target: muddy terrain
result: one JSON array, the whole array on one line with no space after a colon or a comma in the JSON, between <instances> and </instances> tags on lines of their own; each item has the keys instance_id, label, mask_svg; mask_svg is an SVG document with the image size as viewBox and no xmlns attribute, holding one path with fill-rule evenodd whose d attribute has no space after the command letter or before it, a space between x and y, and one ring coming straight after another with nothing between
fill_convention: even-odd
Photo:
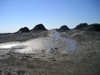
<instances>
[{"instance_id":1,"label":"muddy terrain","mask_svg":"<svg viewBox=\"0 0 100 75\"><path fill-rule=\"evenodd\" d=\"M8 41L9 37L8 37L7 41L5 39L5 41L0 43L0 75L100 75L100 37L100 33L95 31L74 30L72 30L63 32L59 32L55 30L50 30L42 32L40 34L32 33L32 35L38 35L38 37L34 38L33 36L26 40L20 41L19 39L18 41L19 36L16 41L14 40ZM24 35L26 36L27 33L23 33L25 34L17 34L21 36ZM45 36L40 36L43 34ZM7 34L5 35L8 36ZM10 34L9 36L11 36ZM4 36L0 36L2 37ZM5 38L1 38L3 39Z\"/></svg>"}]
</instances>

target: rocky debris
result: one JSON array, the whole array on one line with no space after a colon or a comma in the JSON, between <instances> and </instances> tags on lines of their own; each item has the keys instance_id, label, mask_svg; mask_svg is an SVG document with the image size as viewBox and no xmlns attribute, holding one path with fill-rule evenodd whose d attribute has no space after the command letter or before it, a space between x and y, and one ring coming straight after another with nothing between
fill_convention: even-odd
<instances>
[{"instance_id":1,"label":"rocky debris","mask_svg":"<svg viewBox=\"0 0 100 75\"><path fill-rule=\"evenodd\" d=\"M24 28L20 28L18 32L17 30L17 33L21 33L30 32L30 30L26 27L22 27Z\"/></svg>"},{"instance_id":2,"label":"rocky debris","mask_svg":"<svg viewBox=\"0 0 100 75\"><path fill-rule=\"evenodd\" d=\"M100 24L92 24L88 26L87 30L92 31L100 31Z\"/></svg>"},{"instance_id":3,"label":"rocky debris","mask_svg":"<svg viewBox=\"0 0 100 75\"><path fill-rule=\"evenodd\" d=\"M23 70L21 70L16 72L18 73L16 74L21 75L25 75L25 71Z\"/></svg>"},{"instance_id":4,"label":"rocky debris","mask_svg":"<svg viewBox=\"0 0 100 75\"><path fill-rule=\"evenodd\" d=\"M55 30L62 32L70 30L67 25L63 25L58 29Z\"/></svg>"},{"instance_id":5,"label":"rocky debris","mask_svg":"<svg viewBox=\"0 0 100 75\"><path fill-rule=\"evenodd\" d=\"M81 23L74 28L75 29L83 29L89 26L88 25L87 23Z\"/></svg>"},{"instance_id":6,"label":"rocky debris","mask_svg":"<svg viewBox=\"0 0 100 75\"><path fill-rule=\"evenodd\" d=\"M30 75L27 73L26 72L25 70L17 70L15 71L11 70L3 69L1 70L0 71L0 75Z\"/></svg>"},{"instance_id":7,"label":"rocky debris","mask_svg":"<svg viewBox=\"0 0 100 75\"><path fill-rule=\"evenodd\" d=\"M43 24L39 24L35 26L31 31L46 31L47 30L44 26Z\"/></svg>"},{"instance_id":8,"label":"rocky debris","mask_svg":"<svg viewBox=\"0 0 100 75\"><path fill-rule=\"evenodd\" d=\"M12 75L12 73L8 71L7 72L6 70L5 75Z\"/></svg>"}]
</instances>

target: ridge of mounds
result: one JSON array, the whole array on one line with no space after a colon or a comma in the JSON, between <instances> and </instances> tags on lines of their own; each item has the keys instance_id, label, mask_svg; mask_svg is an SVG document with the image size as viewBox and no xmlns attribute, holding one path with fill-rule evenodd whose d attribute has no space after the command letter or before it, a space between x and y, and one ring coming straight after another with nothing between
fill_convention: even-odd
<instances>
[{"instance_id":1,"label":"ridge of mounds","mask_svg":"<svg viewBox=\"0 0 100 75\"><path fill-rule=\"evenodd\" d=\"M70 30L68 26L66 25L62 25L59 29L55 29L55 30L60 32L69 31Z\"/></svg>"},{"instance_id":2,"label":"ridge of mounds","mask_svg":"<svg viewBox=\"0 0 100 75\"><path fill-rule=\"evenodd\" d=\"M82 30L91 31L100 31L100 24L96 24L98 23L88 25L87 23L81 23L74 28L72 30ZM43 24L40 24L36 25L33 29L29 30L29 28L25 27L19 29L16 33L21 33L34 32L43 31L47 31L47 30L44 26ZM70 28L66 25L62 25L59 29L54 29L57 31L62 32L71 30Z\"/></svg>"},{"instance_id":3,"label":"ridge of mounds","mask_svg":"<svg viewBox=\"0 0 100 75\"><path fill-rule=\"evenodd\" d=\"M47 31L47 30L44 26L43 24L39 24L37 25L31 30L30 31L28 27L25 27L21 28L15 33L23 33L29 32L33 31L31 32L43 31Z\"/></svg>"},{"instance_id":4,"label":"ridge of mounds","mask_svg":"<svg viewBox=\"0 0 100 75\"><path fill-rule=\"evenodd\" d=\"M100 24L96 24L98 23L88 25L87 23L81 23L75 27L74 30L80 30L93 31L100 31Z\"/></svg>"}]
</instances>

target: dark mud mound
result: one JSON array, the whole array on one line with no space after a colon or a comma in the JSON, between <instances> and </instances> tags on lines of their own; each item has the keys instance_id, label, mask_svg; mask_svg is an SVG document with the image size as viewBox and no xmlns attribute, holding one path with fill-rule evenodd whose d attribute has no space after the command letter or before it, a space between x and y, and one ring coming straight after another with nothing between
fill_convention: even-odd
<instances>
[{"instance_id":1,"label":"dark mud mound","mask_svg":"<svg viewBox=\"0 0 100 75\"><path fill-rule=\"evenodd\" d=\"M39 24L35 26L31 31L47 31L47 30L44 26L43 24Z\"/></svg>"},{"instance_id":2,"label":"dark mud mound","mask_svg":"<svg viewBox=\"0 0 100 75\"><path fill-rule=\"evenodd\" d=\"M30 30L26 27L22 27L24 28L20 28L18 32L17 30L17 33L21 33L30 32Z\"/></svg>"},{"instance_id":3,"label":"dark mud mound","mask_svg":"<svg viewBox=\"0 0 100 75\"><path fill-rule=\"evenodd\" d=\"M62 26L58 29L55 30L62 32L70 30L67 25L64 25Z\"/></svg>"},{"instance_id":4,"label":"dark mud mound","mask_svg":"<svg viewBox=\"0 0 100 75\"><path fill-rule=\"evenodd\" d=\"M83 29L89 26L88 25L87 23L81 23L74 28L75 29Z\"/></svg>"},{"instance_id":5,"label":"dark mud mound","mask_svg":"<svg viewBox=\"0 0 100 75\"><path fill-rule=\"evenodd\" d=\"M100 24L92 24L88 26L87 30L92 31L100 31Z\"/></svg>"}]
</instances>

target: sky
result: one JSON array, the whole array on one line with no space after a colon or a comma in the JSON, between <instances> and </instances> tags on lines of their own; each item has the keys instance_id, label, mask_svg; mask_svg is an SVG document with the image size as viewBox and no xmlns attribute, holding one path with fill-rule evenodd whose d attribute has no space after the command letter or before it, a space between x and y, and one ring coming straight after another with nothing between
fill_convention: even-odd
<instances>
[{"instance_id":1,"label":"sky","mask_svg":"<svg viewBox=\"0 0 100 75\"><path fill-rule=\"evenodd\" d=\"M31 29L36 25L42 23L48 29L58 28L63 25L67 25L69 28L73 28L77 25L81 23L86 23L90 24L95 23L100 23L100 0L0 0L0 33L11 32L16 32L18 30L22 27L26 27L26 26L30 29Z\"/></svg>"}]
</instances>

